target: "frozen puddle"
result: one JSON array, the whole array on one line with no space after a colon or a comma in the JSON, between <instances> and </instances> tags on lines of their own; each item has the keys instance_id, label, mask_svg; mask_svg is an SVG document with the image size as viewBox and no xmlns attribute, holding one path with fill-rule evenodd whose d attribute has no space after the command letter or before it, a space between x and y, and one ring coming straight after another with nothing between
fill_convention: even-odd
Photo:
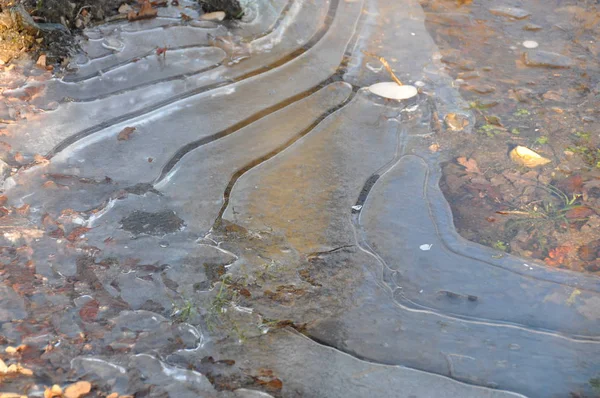
<instances>
[{"instance_id":1,"label":"frozen puddle","mask_svg":"<svg viewBox=\"0 0 600 398\"><path fill-rule=\"evenodd\" d=\"M0 292L2 332L10 345L26 344L41 350L51 341L54 348L32 367L36 375L45 372L58 384L67 382L57 368L93 383L102 392L163 394L173 397L217 396L222 397L317 396L563 397L572 394L592 394L591 380L600 375L600 281L596 278L549 268L509 256L496 259L495 252L460 238L454 228L450 209L439 188L441 162L453 156L451 150L431 151L429 147L445 134L469 134L472 116L443 70L435 43L424 28L424 13L417 1L367 0L279 0L255 7L247 20L235 24L199 22L200 9L185 11L196 21L182 24L177 7L163 9L156 20L110 24L86 32L74 71L59 79L31 81L4 94L16 99L33 90L24 119L9 125L3 139L27 164L8 183L3 251L8 265ZM381 98L368 87L391 78L372 54L385 57L401 81L419 88L419 95L403 101ZM447 131L440 122L450 112L465 119L465 131Z\"/></svg>"}]
</instances>

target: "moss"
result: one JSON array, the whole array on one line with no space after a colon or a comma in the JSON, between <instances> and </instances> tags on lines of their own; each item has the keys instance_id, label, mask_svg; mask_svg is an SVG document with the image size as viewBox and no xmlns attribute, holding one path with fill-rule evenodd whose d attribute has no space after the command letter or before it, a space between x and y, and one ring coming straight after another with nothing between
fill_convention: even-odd
<instances>
[{"instance_id":1,"label":"moss","mask_svg":"<svg viewBox=\"0 0 600 398\"><path fill-rule=\"evenodd\" d=\"M22 19L18 13L14 12L14 8L9 8L5 7L0 15L0 61L7 64L7 62L32 48L36 42L36 31L29 26L23 23Z\"/></svg>"}]
</instances>

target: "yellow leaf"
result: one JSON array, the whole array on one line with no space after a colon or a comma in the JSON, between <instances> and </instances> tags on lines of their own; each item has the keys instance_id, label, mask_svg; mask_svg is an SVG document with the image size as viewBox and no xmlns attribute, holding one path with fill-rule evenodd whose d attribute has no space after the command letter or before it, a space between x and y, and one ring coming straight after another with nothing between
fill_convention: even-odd
<instances>
[{"instance_id":1,"label":"yellow leaf","mask_svg":"<svg viewBox=\"0 0 600 398\"><path fill-rule=\"evenodd\" d=\"M570 296L567 300L567 304L570 305L572 305L575 301L577 296L581 294L581 291L578 289L574 289Z\"/></svg>"},{"instance_id":2,"label":"yellow leaf","mask_svg":"<svg viewBox=\"0 0 600 398\"><path fill-rule=\"evenodd\" d=\"M46 387L44 394L44 398L50 398L61 397L62 395L62 388L58 385L54 384L51 388Z\"/></svg>"},{"instance_id":3,"label":"yellow leaf","mask_svg":"<svg viewBox=\"0 0 600 398\"><path fill-rule=\"evenodd\" d=\"M550 160L541 156L535 152L526 147L522 146L517 146L511 150L509 154L510 158L514 163L531 168L544 165L550 163Z\"/></svg>"},{"instance_id":4,"label":"yellow leaf","mask_svg":"<svg viewBox=\"0 0 600 398\"><path fill-rule=\"evenodd\" d=\"M79 398L84 396L88 394L91 390L91 383L84 381L79 381L65 388L64 395L65 398Z\"/></svg>"},{"instance_id":5,"label":"yellow leaf","mask_svg":"<svg viewBox=\"0 0 600 398\"><path fill-rule=\"evenodd\" d=\"M469 125L469 121L467 117L463 115L454 113L450 113L445 116L445 123L449 130L454 131L462 131Z\"/></svg>"}]
</instances>

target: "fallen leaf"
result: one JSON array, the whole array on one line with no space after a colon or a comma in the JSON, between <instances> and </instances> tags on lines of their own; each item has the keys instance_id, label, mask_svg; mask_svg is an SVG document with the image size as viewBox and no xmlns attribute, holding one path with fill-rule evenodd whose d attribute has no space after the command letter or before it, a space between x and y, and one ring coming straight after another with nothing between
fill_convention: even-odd
<instances>
[{"instance_id":1,"label":"fallen leaf","mask_svg":"<svg viewBox=\"0 0 600 398\"><path fill-rule=\"evenodd\" d=\"M33 371L30 369L22 367L20 364L17 365L18 371L21 375L28 376L33 376Z\"/></svg>"},{"instance_id":2,"label":"fallen leaf","mask_svg":"<svg viewBox=\"0 0 600 398\"><path fill-rule=\"evenodd\" d=\"M79 381L65 388L64 395L65 398L79 398L84 396L88 394L91 390L91 383L84 381Z\"/></svg>"},{"instance_id":3,"label":"fallen leaf","mask_svg":"<svg viewBox=\"0 0 600 398\"><path fill-rule=\"evenodd\" d=\"M8 367L5 362L1 359L0 360L0 373L5 374L7 373Z\"/></svg>"},{"instance_id":4,"label":"fallen leaf","mask_svg":"<svg viewBox=\"0 0 600 398\"><path fill-rule=\"evenodd\" d=\"M166 57L166 53L167 49L166 47L159 47L158 49L157 47L156 54L158 56L163 55L163 57Z\"/></svg>"},{"instance_id":5,"label":"fallen leaf","mask_svg":"<svg viewBox=\"0 0 600 398\"><path fill-rule=\"evenodd\" d=\"M187 15L188 14L181 13L181 18L184 22L191 21L193 18Z\"/></svg>"},{"instance_id":6,"label":"fallen leaf","mask_svg":"<svg viewBox=\"0 0 600 398\"><path fill-rule=\"evenodd\" d=\"M49 162L49 160L45 157L44 156L39 154L35 154L34 157L34 161L39 164L48 164Z\"/></svg>"},{"instance_id":7,"label":"fallen leaf","mask_svg":"<svg viewBox=\"0 0 600 398\"><path fill-rule=\"evenodd\" d=\"M531 168L544 165L550 163L550 160L541 156L537 153L526 147L522 146L517 146L509 152L509 156L512 161L517 164L523 166Z\"/></svg>"},{"instance_id":8,"label":"fallen leaf","mask_svg":"<svg viewBox=\"0 0 600 398\"><path fill-rule=\"evenodd\" d=\"M222 11L214 11L216 12L212 12L204 14L201 17L202 20L207 20L211 21L215 20L218 21L222 21L226 18L226 13Z\"/></svg>"},{"instance_id":9,"label":"fallen leaf","mask_svg":"<svg viewBox=\"0 0 600 398\"><path fill-rule=\"evenodd\" d=\"M469 121L467 117L463 115L454 113L448 113L444 119L447 127L452 131L461 131L469 125Z\"/></svg>"},{"instance_id":10,"label":"fallen leaf","mask_svg":"<svg viewBox=\"0 0 600 398\"><path fill-rule=\"evenodd\" d=\"M126 127L119 133L117 137L118 141L127 141L131 138L131 134L133 134L136 130L136 128L134 127Z\"/></svg>"},{"instance_id":11,"label":"fallen leaf","mask_svg":"<svg viewBox=\"0 0 600 398\"><path fill-rule=\"evenodd\" d=\"M565 213L565 217L570 220L582 220L587 218L594 214L594 211L590 208L586 206L578 206L580 207L575 207L571 209Z\"/></svg>"},{"instance_id":12,"label":"fallen leaf","mask_svg":"<svg viewBox=\"0 0 600 398\"><path fill-rule=\"evenodd\" d=\"M97 301L95 300L91 300L84 305L79 312L79 314L81 318L84 322L91 322L95 320L97 316L99 309L99 305Z\"/></svg>"},{"instance_id":13,"label":"fallen leaf","mask_svg":"<svg viewBox=\"0 0 600 398\"><path fill-rule=\"evenodd\" d=\"M488 124L498 126L503 127L501 120L498 116L492 115L487 115L489 116L484 116L485 119Z\"/></svg>"},{"instance_id":14,"label":"fallen leaf","mask_svg":"<svg viewBox=\"0 0 600 398\"><path fill-rule=\"evenodd\" d=\"M440 148L440 145L436 143L435 143L431 145L430 144L429 149L430 151L436 153L434 152L438 152Z\"/></svg>"},{"instance_id":15,"label":"fallen leaf","mask_svg":"<svg viewBox=\"0 0 600 398\"><path fill-rule=\"evenodd\" d=\"M582 175L573 175L558 182L556 185L559 189L568 194L579 193L583 192L584 183Z\"/></svg>"},{"instance_id":16,"label":"fallen leaf","mask_svg":"<svg viewBox=\"0 0 600 398\"><path fill-rule=\"evenodd\" d=\"M27 396L21 394L9 392L0 392L0 398L27 398Z\"/></svg>"},{"instance_id":17,"label":"fallen leaf","mask_svg":"<svg viewBox=\"0 0 600 398\"><path fill-rule=\"evenodd\" d=\"M476 160L472 158L468 159L465 157L459 157L458 159L457 157L457 162L464 167L467 172L472 173L481 174L480 168L479 170Z\"/></svg>"},{"instance_id":18,"label":"fallen leaf","mask_svg":"<svg viewBox=\"0 0 600 398\"><path fill-rule=\"evenodd\" d=\"M44 398L48 398L61 397L62 395L62 390L60 386L55 384L50 388L51 387L46 387L44 393Z\"/></svg>"},{"instance_id":19,"label":"fallen leaf","mask_svg":"<svg viewBox=\"0 0 600 398\"><path fill-rule=\"evenodd\" d=\"M82 235L83 235L92 228L82 227L77 227L72 230L67 237L67 240L74 242L80 239Z\"/></svg>"},{"instance_id":20,"label":"fallen leaf","mask_svg":"<svg viewBox=\"0 0 600 398\"><path fill-rule=\"evenodd\" d=\"M20 207L15 209L16 213L20 215L26 215L29 213L30 205L28 204L24 204L24 205Z\"/></svg>"},{"instance_id":21,"label":"fallen leaf","mask_svg":"<svg viewBox=\"0 0 600 398\"><path fill-rule=\"evenodd\" d=\"M58 185L53 181L47 181L41 186L46 189L54 189L58 187Z\"/></svg>"},{"instance_id":22,"label":"fallen leaf","mask_svg":"<svg viewBox=\"0 0 600 398\"><path fill-rule=\"evenodd\" d=\"M569 305L573 305L578 295L579 296L582 292L578 289L574 289L570 296L569 297L566 302Z\"/></svg>"},{"instance_id":23,"label":"fallen leaf","mask_svg":"<svg viewBox=\"0 0 600 398\"><path fill-rule=\"evenodd\" d=\"M136 13L135 11L130 11L127 15L127 19L130 21L134 21L153 18L157 16L158 10L154 9L151 4L149 0L143 0L140 11Z\"/></svg>"},{"instance_id":24,"label":"fallen leaf","mask_svg":"<svg viewBox=\"0 0 600 398\"><path fill-rule=\"evenodd\" d=\"M115 392L110 394L105 398L119 398L119 394Z\"/></svg>"},{"instance_id":25,"label":"fallen leaf","mask_svg":"<svg viewBox=\"0 0 600 398\"><path fill-rule=\"evenodd\" d=\"M558 266L563 265L569 252L570 252L570 247L566 246L559 246L550 250L547 258L544 259L545 263L551 266Z\"/></svg>"}]
</instances>

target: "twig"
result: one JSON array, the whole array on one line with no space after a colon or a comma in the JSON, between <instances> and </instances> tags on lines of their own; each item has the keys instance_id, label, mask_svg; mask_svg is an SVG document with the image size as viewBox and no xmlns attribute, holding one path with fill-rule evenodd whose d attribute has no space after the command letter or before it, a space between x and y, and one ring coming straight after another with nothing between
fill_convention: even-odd
<instances>
[{"instance_id":1,"label":"twig","mask_svg":"<svg viewBox=\"0 0 600 398\"><path fill-rule=\"evenodd\" d=\"M393 80L399 85L402 86L403 84L397 77L392 70L392 69L389 64L385 59L384 57L381 57L371 53L364 51L362 51L365 55L373 57L379 60L388 72Z\"/></svg>"}]
</instances>

